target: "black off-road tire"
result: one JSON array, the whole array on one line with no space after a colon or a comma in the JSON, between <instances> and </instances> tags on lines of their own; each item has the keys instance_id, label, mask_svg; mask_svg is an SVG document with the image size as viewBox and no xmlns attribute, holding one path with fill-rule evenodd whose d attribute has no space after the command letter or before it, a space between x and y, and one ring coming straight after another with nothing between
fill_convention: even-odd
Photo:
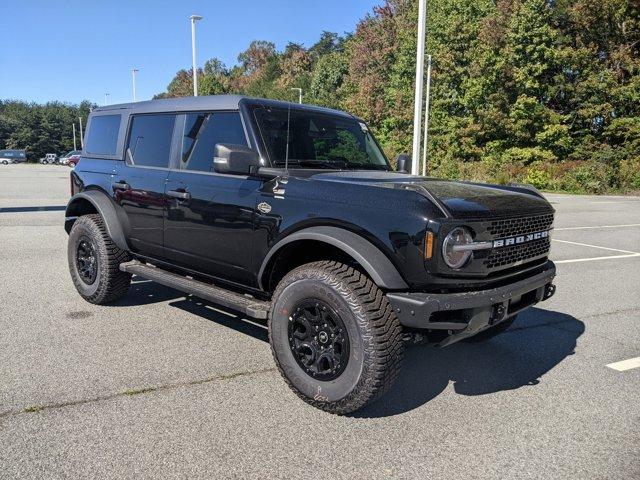
<instances>
[{"instance_id":1,"label":"black off-road tire","mask_svg":"<svg viewBox=\"0 0 640 480\"><path fill-rule=\"evenodd\" d=\"M102 217L96 213L79 217L75 222L70 233L68 243L68 260L69 268L74 285L82 297L89 302L100 305L109 304L126 295L131 281L131 274L120 271L119 267L121 263L129 261L130 257L128 253L117 247L107 233ZM88 283L80 276L76 259L76 254L79 242L83 239L91 242L95 250L97 262L97 272L94 282Z\"/></svg>"},{"instance_id":2,"label":"black off-road tire","mask_svg":"<svg viewBox=\"0 0 640 480\"><path fill-rule=\"evenodd\" d=\"M510 328L517 318L517 314L512 317L471 337L469 337L465 340L470 343L474 343L483 342L491 339L500 334L505 332Z\"/></svg>"},{"instance_id":3,"label":"black off-road tire","mask_svg":"<svg viewBox=\"0 0 640 480\"><path fill-rule=\"evenodd\" d=\"M304 265L288 273L280 282L275 290L268 322L269 339L275 361L281 374L289 386L301 399L315 407L334 414L347 414L360 409L386 392L394 382L400 369L404 353L404 344L402 340L402 328L384 293L364 274L344 264L333 261L322 261ZM319 380L304 371L296 359L289 342L288 326L294 306L309 299L324 301L339 317L349 334L349 348L347 365L337 378L325 381Z\"/></svg>"}]
</instances>

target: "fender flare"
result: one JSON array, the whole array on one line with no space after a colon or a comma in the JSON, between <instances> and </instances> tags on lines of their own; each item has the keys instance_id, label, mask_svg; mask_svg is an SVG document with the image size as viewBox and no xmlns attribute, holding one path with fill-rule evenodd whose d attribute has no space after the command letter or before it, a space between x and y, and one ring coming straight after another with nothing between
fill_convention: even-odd
<instances>
[{"instance_id":1,"label":"fender flare","mask_svg":"<svg viewBox=\"0 0 640 480\"><path fill-rule=\"evenodd\" d=\"M361 236L348 230L336 227L326 226L318 226L303 229L292 234L277 242L269 251L261 265L258 276L260 288L264 288L263 277L266 269L273 256L284 246L290 243L301 240L313 240L326 243L338 248L356 260L364 269L377 286L392 290L401 290L409 288L397 269L379 248Z\"/></svg>"},{"instance_id":2,"label":"fender flare","mask_svg":"<svg viewBox=\"0 0 640 480\"><path fill-rule=\"evenodd\" d=\"M100 214L104 222L107 233L116 245L123 250L129 250L123 230L121 225L114 205L110 198L103 192L96 190L90 190L78 193L70 199L67 205L65 213L65 230L69 233L73 224L78 217L78 211L74 207L78 205L80 200L85 200L92 204L98 214Z\"/></svg>"}]
</instances>

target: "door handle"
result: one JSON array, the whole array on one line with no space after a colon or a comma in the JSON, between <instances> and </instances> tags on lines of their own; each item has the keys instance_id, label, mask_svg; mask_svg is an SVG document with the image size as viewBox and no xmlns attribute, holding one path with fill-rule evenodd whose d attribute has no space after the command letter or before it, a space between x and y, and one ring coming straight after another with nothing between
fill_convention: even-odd
<instances>
[{"instance_id":1,"label":"door handle","mask_svg":"<svg viewBox=\"0 0 640 480\"><path fill-rule=\"evenodd\" d=\"M131 188L129 184L124 181L118 181L120 182L115 182L114 181L113 186L115 189L128 190Z\"/></svg>"},{"instance_id":2,"label":"door handle","mask_svg":"<svg viewBox=\"0 0 640 480\"><path fill-rule=\"evenodd\" d=\"M182 200L188 200L192 197L190 193L186 191L176 190L170 190L166 192L168 196Z\"/></svg>"}]
</instances>

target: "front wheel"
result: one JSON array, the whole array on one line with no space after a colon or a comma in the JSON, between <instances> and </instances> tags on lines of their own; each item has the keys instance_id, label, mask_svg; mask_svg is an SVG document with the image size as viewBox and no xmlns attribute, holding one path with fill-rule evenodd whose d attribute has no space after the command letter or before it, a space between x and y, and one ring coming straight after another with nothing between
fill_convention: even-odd
<instances>
[{"instance_id":1,"label":"front wheel","mask_svg":"<svg viewBox=\"0 0 640 480\"><path fill-rule=\"evenodd\" d=\"M344 414L354 412L380 396L389 389L398 374L404 353L401 326L386 297L366 275L344 264L331 261L322 261L301 266L286 275L276 289L268 323L269 337L273 355L282 376L295 393L306 402L329 413Z\"/></svg>"},{"instance_id":2,"label":"front wheel","mask_svg":"<svg viewBox=\"0 0 640 480\"><path fill-rule=\"evenodd\" d=\"M96 213L79 217L74 223L69 236L68 245L68 262L71 275L74 285L82 297L90 303L99 304L107 304L117 300L127 293L131 279L131 274L119 270L120 263L130 260L128 253L116 246L107 233L102 217Z\"/></svg>"}]
</instances>

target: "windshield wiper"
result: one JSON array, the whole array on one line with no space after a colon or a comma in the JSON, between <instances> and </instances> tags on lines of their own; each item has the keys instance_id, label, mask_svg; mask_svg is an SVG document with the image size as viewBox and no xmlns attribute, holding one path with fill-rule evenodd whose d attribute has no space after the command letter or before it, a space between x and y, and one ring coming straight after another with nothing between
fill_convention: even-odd
<instances>
[{"instance_id":1,"label":"windshield wiper","mask_svg":"<svg viewBox=\"0 0 640 480\"><path fill-rule=\"evenodd\" d=\"M346 161L340 160L328 160L306 159L289 159L288 161L289 165L293 164L303 166L312 166L322 168L341 169L345 169L348 165Z\"/></svg>"}]
</instances>

